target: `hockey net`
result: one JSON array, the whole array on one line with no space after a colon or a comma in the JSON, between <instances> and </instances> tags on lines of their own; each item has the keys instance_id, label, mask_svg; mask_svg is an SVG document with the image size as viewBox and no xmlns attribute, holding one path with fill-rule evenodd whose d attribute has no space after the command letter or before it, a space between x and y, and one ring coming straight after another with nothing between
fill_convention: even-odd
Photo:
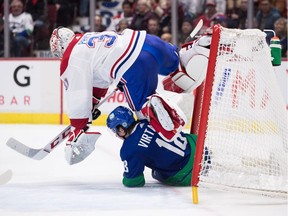
<instances>
[{"instance_id":1,"label":"hockey net","mask_svg":"<svg viewBox=\"0 0 288 216\"><path fill-rule=\"evenodd\" d=\"M206 81L197 89L192 120L191 133L197 133L198 137L192 177L192 188L197 190L197 186L213 187L215 189L235 190L245 192L255 192L264 195L287 198L288 181L287 176L287 155L288 150L287 137L287 113L283 97L279 89L271 62L270 49L266 42L264 33L256 29L243 30L229 29L216 25L213 29L213 33ZM193 202L198 203L198 195L193 192Z\"/></svg>"}]
</instances>

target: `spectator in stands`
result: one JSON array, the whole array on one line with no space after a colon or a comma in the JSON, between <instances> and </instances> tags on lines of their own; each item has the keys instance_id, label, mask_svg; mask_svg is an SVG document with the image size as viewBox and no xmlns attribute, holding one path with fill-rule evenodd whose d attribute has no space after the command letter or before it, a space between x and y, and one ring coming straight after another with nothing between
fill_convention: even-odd
<instances>
[{"instance_id":1,"label":"spectator in stands","mask_svg":"<svg viewBox=\"0 0 288 216\"><path fill-rule=\"evenodd\" d=\"M124 0L122 4L122 12L113 17L111 23L107 29L108 30L112 30L114 31L118 29L116 29L118 24L119 24L120 20L126 19L128 26L130 25L133 17L134 11L133 7L133 3L127 0Z\"/></svg>"},{"instance_id":2,"label":"spectator in stands","mask_svg":"<svg viewBox=\"0 0 288 216\"><path fill-rule=\"evenodd\" d=\"M79 15L81 17L88 17L89 15L89 0L79 0L79 7L78 5L79 9L78 7Z\"/></svg>"},{"instance_id":3,"label":"spectator in stands","mask_svg":"<svg viewBox=\"0 0 288 216\"><path fill-rule=\"evenodd\" d=\"M199 34L203 34L208 28L212 27L214 18L220 15L224 15L216 10L216 2L213 0L207 0L205 13L202 15L198 17L199 18L195 20L195 24L197 24L201 18L203 21L203 26Z\"/></svg>"},{"instance_id":4,"label":"spectator in stands","mask_svg":"<svg viewBox=\"0 0 288 216\"><path fill-rule=\"evenodd\" d=\"M166 0L166 3L164 7L163 6L164 12L164 13L162 17L160 19L160 26L162 30L162 32L171 32L172 16L171 18L172 10L172 0ZM181 25L184 19L184 11L182 6L183 5L178 2L179 3L178 5L177 12L178 18L177 16L178 24L177 22L179 30L180 32Z\"/></svg>"},{"instance_id":5,"label":"spectator in stands","mask_svg":"<svg viewBox=\"0 0 288 216\"><path fill-rule=\"evenodd\" d=\"M48 20L47 12L48 12L46 0L27 0L26 3L25 7L25 11L31 14L33 19L34 24L33 39L34 43L33 44L33 48L39 50L48 50L49 48L49 40L50 36L49 27L47 20Z\"/></svg>"},{"instance_id":6,"label":"spectator in stands","mask_svg":"<svg viewBox=\"0 0 288 216\"><path fill-rule=\"evenodd\" d=\"M216 16L213 20L211 24L213 25L211 26L217 25L215 24L220 24L222 26L227 28L227 18L224 14L220 14Z\"/></svg>"},{"instance_id":7,"label":"spectator in stands","mask_svg":"<svg viewBox=\"0 0 288 216\"><path fill-rule=\"evenodd\" d=\"M75 12L75 5L74 1L64 0L47 0L47 4L50 5L55 5L57 13L56 22L56 26L62 26L67 27L73 24L74 20Z\"/></svg>"},{"instance_id":8,"label":"spectator in stands","mask_svg":"<svg viewBox=\"0 0 288 216\"><path fill-rule=\"evenodd\" d=\"M227 5L226 0L215 0L216 6L217 13L218 12L222 14L225 14L226 12L226 3Z\"/></svg>"},{"instance_id":9,"label":"spectator in stands","mask_svg":"<svg viewBox=\"0 0 288 216\"><path fill-rule=\"evenodd\" d=\"M179 36L179 40L178 38L180 45L180 46L184 43L185 43L186 38L188 37L193 29L193 25L191 20L187 19L185 19L182 24L181 26L181 30Z\"/></svg>"},{"instance_id":10,"label":"spectator in stands","mask_svg":"<svg viewBox=\"0 0 288 216\"><path fill-rule=\"evenodd\" d=\"M146 1L150 1L151 9L151 11L155 13L160 19L163 16L164 12L163 5L167 4L166 3L166 0L148 0Z\"/></svg>"},{"instance_id":11,"label":"spectator in stands","mask_svg":"<svg viewBox=\"0 0 288 216\"><path fill-rule=\"evenodd\" d=\"M247 16L248 2L248 0L241 0L240 3L239 7L238 8L235 4L233 7L227 9L226 13L227 19L227 27L230 28L236 28L245 29Z\"/></svg>"},{"instance_id":12,"label":"spectator in stands","mask_svg":"<svg viewBox=\"0 0 288 216\"><path fill-rule=\"evenodd\" d=\"M24 12L24 3L20 0L12 0L10 7L11 11L9 15L9 24L10 32L12 33L11 44L11 56L14 57L23 57L32 55L30 48L31 46L31 38L34 28L33 20L31 14Z\"/></svg>"},{"instance_id":13,"label":"spectator in stands","mask_svg":"<svg viewBox=\"0 0 288 216\"><path fill-rule=\"evenodd\" d=\"M162 40L167 42L172 43L172 34L170 33L163 33L161 36L161 38Z\"/></svg>"},{"instance_id":14,"label":"spectator in stands","mask_svg":"<svg viewBox=\"0 0 288 216\"><path fill-rule=\"evenodd\" d=\"M282 46L282 57L287 57L287 18L282 17L275 21L274 26L275 31L276 35L277 36L279 37L281 46Z\"/></svg>"},{"instance_id":15,"label":"spectator in stands","mask_svg":"<svg viewBox=\"0 0 288 216\"><path fill-rule=\"evenodd\" d=\"M287 0L274 0L274 4L272 5L274 5L276 9L278 9L282 17L286 17L287 19L287 7L288 9L287 4Z\"/></svg>"},{"instance_id":16,"label":"spectator in stands","mask_svg":"<svg viewBox=\"0 0 288 216\"><path fill-rule=\"evenodd\" d=\"M121 19L117 25L116 27L116 31L120 33L127 28L128 28L129 25L127 19L123 18L125 19Z\"/></svg>"},{"instance_id":17,"label":"spectator in stands","mask_svg":"<svg viewBox=\"0 0 288 216\"><path fill-rule=\"evenodd\" d=\"M179 0L179 2L183 4L185 14L186 16L186 12L185 9L186 11L188 7L189 12L192 12L193 16L194 15L196 16L191 18L195 18L203 14L205 11L206 0Z\"/></svg>"},{"instance_id":18,"label":"spectator in stands","mask_svg":"<svg viewBox=\"0 0 288 216\"><path fill-rule=\"evenodd\" d=\"M162 33L160 27L159 22L159 18L155 18L157 17L153 18L150 18L148 21L148 26L147 33L160 37Z\"/></svg>"},{"instance_id":19,"label":"spectator in stands","mask_svg":"<svg viewBox=\"0 0 288 216\"><path fill-rule=\"evenodd\" d=\"M102 16L98 14L97 15L96 14L94 18L95 30L93 31L97 32L100 32L105 31L107 27L103 24L102 17Z\"/></svg>"},{"instance_id":20,"label":"spectator in stands","mask_svg":"<svg viewBox=\"0 0 288 216\"><path fill-rule=\"evenodd\" d=\"M136 30L147 30L148 28L148 20L151 18L156 18L158 17L155 13L151 12L151 10L150 3L149 3L145 0L138 0L137 5L136 12L133 16L131 23L130 28Z\"/></svg>"},{"instance_id":21,"label":"spectator in stands","mask_svg":"<svg viewBox=\"0 0 288 216\"><path fill-rule=\"evenodd\" d=\"M197 5L199 4L199 0L179 0L179 2L182 6L184 13L184 19L193 19L197 17Z\"/></svg>"},{"instance_id":22,"label":"spectator in stands","mask_svg":"<svg viewBox=\"0 0 288 216\"><path fill-rule=\"evenodd\" d=\"M94 23L95 27L94 31L97 32L101 32L105 31L107 27L103 24L102 20L102 16L98 14L96 14L94 18ZM81 31L85 33L86 32L91 31L90 28L90 26L83 26L82 28L81 26Z\"/></svg>"},{"instance_id":23,"label":"spectator in stands","mask_svg":"<svg viewBox=\"0 0 288 216\"><path fill-rule=\"evenodd\" d=\"M274 7L273 6L270 1L272 0L259 0L259 8L256 15L256 19L257 21L258 27L260 30L269 29L274 30L274 25L275 21L281 17L281 16L278 10Z\"/></svg>"}]
</instances>

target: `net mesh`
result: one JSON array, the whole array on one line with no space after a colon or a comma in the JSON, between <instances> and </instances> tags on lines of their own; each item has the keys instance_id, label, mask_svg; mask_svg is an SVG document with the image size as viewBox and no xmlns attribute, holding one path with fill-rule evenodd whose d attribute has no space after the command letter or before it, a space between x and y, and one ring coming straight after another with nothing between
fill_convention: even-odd
<instances>
[{"instance_id":1,"label":"net mesh","mask_svg":"<svg viewBox=\"0 0 288 216\"><path fill-rule=\"evenodd\" d=\"M204 146L199 179L199 185L213 185L217 187L241 189L282 196L287 196L288 185L287 172L287 155L288 150L287 139L287 113L282 95L279 89L271 62L270 51L265 39L265 33L255 29L241 30L221 28L212 88Z\"/></svg>"}]
</instances>

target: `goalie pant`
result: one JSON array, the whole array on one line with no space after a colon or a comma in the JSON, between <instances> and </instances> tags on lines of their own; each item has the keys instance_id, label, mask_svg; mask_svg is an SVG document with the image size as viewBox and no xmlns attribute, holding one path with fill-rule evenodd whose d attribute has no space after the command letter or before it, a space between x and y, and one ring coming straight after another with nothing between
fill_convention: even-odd
<instances>
[{"instance_id":1,"label":"goalie pant","mask_svg":"<svg viewBox=\"0 0 288 216\"><path fill-rule=\"evenodd\" d=\"M145 180L143 172L146 166L152 170L152 177L157 180L167 185L182 186L186 186L190 185L191 179L191 173L193 165L193 161L195 150L195 145L197 137L195 135L185 134L182 132L178 133L177 138L172 141L168 142L161 137L154 129L147 120L144 119L137 123L133 131L123 142L120 152L120 157L124 164L124 171L122 183L128 187L140 187L145 184Z\"/></svg>"},{"instance_id":2,"label":"goalie pant","mask_svg":"<svg viewBox=\"0 0 288 216\"><path fill-rule=\"evenodd\" d=\"M113 82L118 83L118 88L123 91L130 108L134 111L140 111L146 102L148 97L155 93L158 83L158 75L168 75L177 69L179 62L177 47L161 40L160 38L148 34L144 31L135 31L127 29L120 34L110 31L106 31L99 33L87 33L83 35L76 35L67 48L63 56L60 67L61 75L65 88L65 97L67 101L67 113L73 128L83 129L91 117L92 103L92 97L103 97L109 87Z\"/></svg>"}]
</instances>

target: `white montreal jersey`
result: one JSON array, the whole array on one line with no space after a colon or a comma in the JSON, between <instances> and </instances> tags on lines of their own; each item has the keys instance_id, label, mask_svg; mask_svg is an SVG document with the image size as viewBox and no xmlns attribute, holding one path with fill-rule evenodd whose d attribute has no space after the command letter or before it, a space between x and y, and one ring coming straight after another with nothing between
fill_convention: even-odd
<instances>
[{"instance_id":1,"label":"white montreal jersey","mask_svg":"<svg viewBox=\"0 0 288 216\"><path fill-rule=\"evenodd\" d=\"M63 56L61 64L61 79L63 80L66 92L65 94L67 105L67 113L70 119L89 118L91 114L92 102L92 87L104 89L109 87L115 81L116 85L125 72L134 62L137 58L143 46L146 35L146 31L134 31L130 29L126 29L120 34L113 31L95 32L88 32L83 35L76 35L67 48Z\"/></svg>"}]
</instances>

